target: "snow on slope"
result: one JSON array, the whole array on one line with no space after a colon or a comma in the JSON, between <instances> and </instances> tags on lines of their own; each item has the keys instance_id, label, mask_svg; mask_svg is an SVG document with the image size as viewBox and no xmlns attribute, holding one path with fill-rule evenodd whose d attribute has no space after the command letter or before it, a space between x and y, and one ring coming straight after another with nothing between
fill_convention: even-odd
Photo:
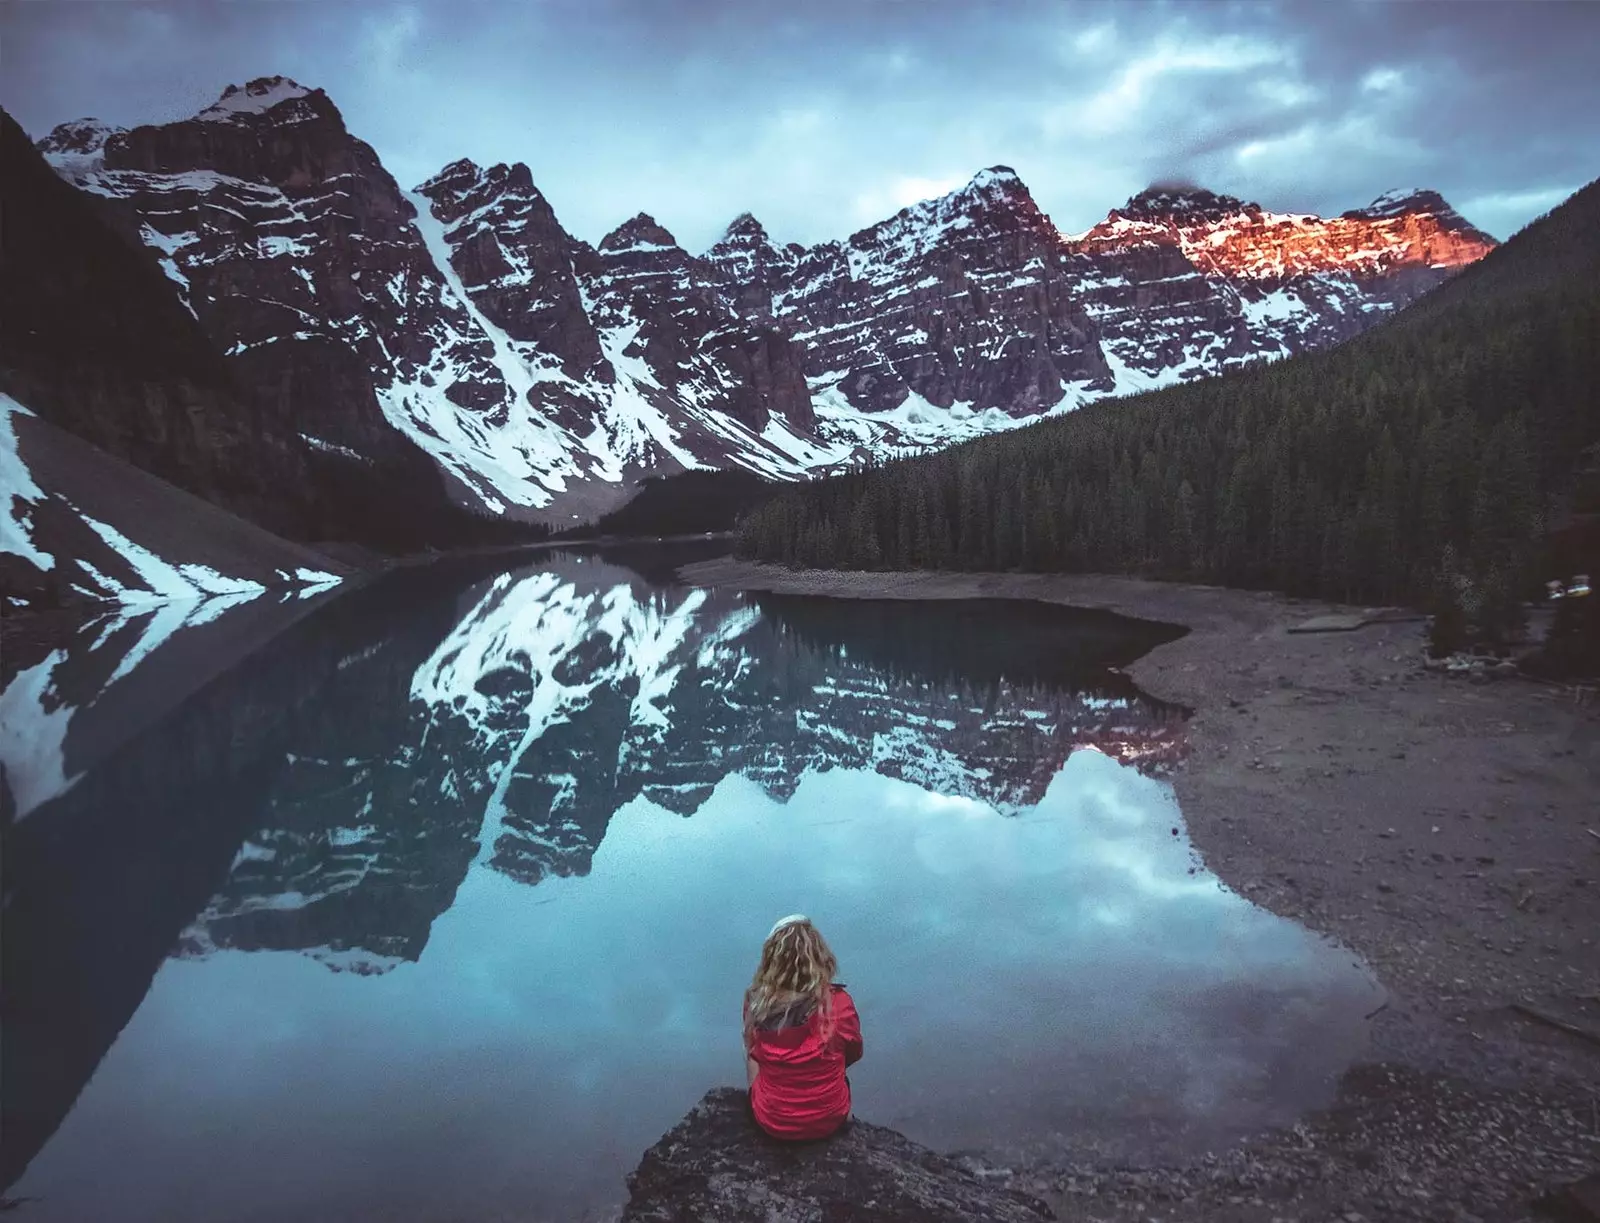
<instances>
[{"instance_id":1,"label":"snow on slope","mask_svg":"<svg viewBox=\"0 0 1600 1223\"><path fill-rule=\"evenodd\" d=\"M603 477L614 480L621 476L604 471L604 464L613 458L604 446L599 426L580 439L530 410L528 394L536 383L554 380L573 381L558 368L553 369L526 346L518 346L478 308L452 264L445 226L433 216L431 201L416 190L406 194L418 213L413 222L440 277L493 347L495 365L512 393L514 410L505 427L483 427L469 432L461 426L459 408L439 396L432 399L427 416L430 434L412 426L404 414L389 410L390 419L440 462L476 488L471 472L486 478L489 490L480 492L489 508L497 510L496 493L525 505L544 507L568 487L569 480L580 479L600 463Z\"/></svg>"},{"instance_id":2,"label":"snow on slope","mask_svg":"<svg viewBox=\"0 0 1600 1223\"><path fill-rule=\"evenodd\" d=\"M8 394L0 393L0 495L4 495L7 504L0 506L0 551L21 557L45 571L54 567L54 557L36 547L32 538L31 510L45 497L19 453L16 432L11 418L16 414L33 415Z\"/></svg>"},{"instance_id":3,"label":"snow on slope","mask_svg":"<svg viewBox=\"0 0 1600 1223\"><path fill-rule=\"evenodd\" d=\"M13 818L19 821L43 803L70 788L76 778L67 778L64 769L64 744L73 709L63 702L55 689L53 677L57 667L67 659L66 651L58 650L33 667L19 672L0 694L0 767L13 804Z\"/></svg>"},{"instance_id":4,"label":"snow on slope","mask_svg":"<svg viewBox=\"0 0 1600 1223\"><path fill-rule=\"evenodd\" d=\"M776 416L758 431L717 406L739 383L739 375L693 340L707 338L691 327L685 344L684 318L717 332L714 298L697 299L691 262L647 217L636 218L593 252L567 235L521 166L481 167L462 159L409 193L429 256L452 294L463 303L494 347L496 364L521 407L506 428L522 428L521 415L530 415L549 441L531 462L537 477L555 494L584 479L619 484L650 471L739 466L782 479L850 456L802 437ZM651 344L663 335L680 345L679 358L670 365L656 357ZM721 325L744 325L732 314ZM462 268L471 268L474 280L464 282Z\"/></svg>"},{"instance_id":5,"label":"snow on slope","mask_svg":"<svg viewBox=\"0 0 1600 1223\"><path fill-rule=\"evenodd\" d=\"M243 116L263 113L283 102L308 96L311 91L283 76L253 79L245 87L229 86L218 101L200 112L195 118L205 122L236 121Z\"/></svg>"},{"instance_id":6,"label":"snow on slope","mask_svg":"<svg viewBox=\"0 0 1600 1223\"><path fill-rule=\"evenodd\" d=\"M213 619L227 607L259 596L278 584L318 590L342 580L340 575L304 565L318 554L275 537L114 458L42 420L9 395L0 392L0 485L8 502L0 513L0 552L18 560L0 568L7 596L19 603L53 606L78 598L140 608L170 602L201 605L184 612L179 622Z\"/></svg>"}]
</instances>

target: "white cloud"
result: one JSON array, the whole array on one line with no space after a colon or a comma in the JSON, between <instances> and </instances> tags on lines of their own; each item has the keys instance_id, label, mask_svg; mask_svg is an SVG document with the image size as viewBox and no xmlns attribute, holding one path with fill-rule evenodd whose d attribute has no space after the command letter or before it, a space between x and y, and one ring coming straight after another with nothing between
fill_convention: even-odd
<instances>
[{"instance_id":1,"label":"white cloud","mask_svg":"<svg viewBox=\"0 0 1600 1223\"><path fill-rule=\"evenodd\" d=\"M644 208L696 250L712 242L732 215L750 209L782 240L836 239L988 164L1012 164L1058 224L1080 230L1153 179L1180 176L1279 208L1344 209L1391 186L1421 183L1463 201L1522 195L1538 184L1578 181L1600 160L1600 131L1575 117L1595 111L1600 85L1584 55L1585 6L1462 6L1461 19L1441 26L1415 5L1139 5L1020 0L1001 6L893 6L814 0L806 16L694 22L684 15L703 0L594 6L483 2L480 21L436 5L189 5L153 0L137 5L21 5L10 15L8 71L0 89L8 109L34 134L85 113L127 125L183 118L215 100L224 85L275 71L327 89L350 125L405 185L429 176L450 160L525 161L569 229L590 241ZM1529 217L1491 200L1508 230Z\"/></svg>"},{"instance_id":2,"label":"white cloud","mask_svg":"<svg viewBox=\"0 0 1600 1223\"><path fill-rule=\"evenodd\" d=\"M906 77L918 64L917 58L905 48L896 48L867 57L868 72L887 78L896 79Z\"/></svg>"},{"instance_id":3,"label":"white cloud","mask_svg":"<svg viewBox=\"0 0 1600 1223\"><path fill-rule=\"evenodd\" d=\"M1106 132L1122 130L1135 126L1140 114L1169 78L1192 74L1236 74L1269 65L1289 63L1288 50L1259 40L1232 35L1208 40L1180 40L1166 35L1151 49L1128 62L1109 85L1093 95L1077 112L1077 122L1093 131Z\"/></svg>"},{"instance_id":4,"label":"white cloud","mask_svg":"<svg viewBox=\"0 0 1600 1223\"><path fill-rule=\"evenodd\" d=\"M1117 33L1114 23L1106 21L1087 28L1074 35L1071 41L1072 49L1080 55L1093 55L1108 50L1116 41Z\"/></svg>"},{"instance_id":5,"label":"white cloud","mask_svg":"<svg viewBox=\"0 0 1600 1223\"><path fill-rule=\"evenodd\" d=\"M805 137L813 136L821 131L826 123L826 116L823 110L817 107L799 107L781 110L770 123L769 128L773 134L784 138Z\"/></svg>"},{"instance_id":6,"label":"white cloud","mask_svg":"<svg viewBox=\"0 0 1600 1223\"><path fill-rule=\"evenodd\" d=\"M1405 75L1400 71L1391 67L1380 67L1372 70L1363 77L1360 83L1361 92L1372 94L1386 94L1399 92L1405 89L1406 83Z\"/></svg>"},{"instance_id":7,"label":"white cloud","mask_svg":"<svg viewBox=\"0 0 1600 1223\"><path fill-rule=\"evenodd\" d=\"M1252 82L1251 92L1258 99L1280 109L1292 109L1306 105L1319 98L1319 92L1303 81L1287 77L1271 77Z\"/></svg>"}]
</instances>

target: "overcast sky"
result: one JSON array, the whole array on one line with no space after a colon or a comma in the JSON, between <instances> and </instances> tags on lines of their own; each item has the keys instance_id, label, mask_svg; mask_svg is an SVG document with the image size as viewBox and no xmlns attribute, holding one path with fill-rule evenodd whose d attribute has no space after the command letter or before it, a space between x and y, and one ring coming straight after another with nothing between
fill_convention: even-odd
<instances>
[{"instance_id":1,"label":"overcast sky","mask_svg":"<svg viewBox=\"0 0 1600 1223\"><path fill-rule=\"evenodd\" d=\"M1013 165L1063 231L1082 230L1152 180L1187 180L1279 208L1327 213L1358 206L1391 187L1433 186L1473 222L1503 238L1600 173L1600 3L1203 3L1036 3L1031 0L802 0L439 0L410 4L309 2L139 3L132 0L0 0L0 101L36 137L63 120L92 115L125 126L184 118L212 102L227 84L278 72L328 91L354 133L371 143L405 189L457 158L526 162L568 229L591 242L637 211L649 211L692 250L704 249L736 213L751 210L780 241L842 237L914 200L942 193L992 163Z\"/></svg>"}]
</instances>

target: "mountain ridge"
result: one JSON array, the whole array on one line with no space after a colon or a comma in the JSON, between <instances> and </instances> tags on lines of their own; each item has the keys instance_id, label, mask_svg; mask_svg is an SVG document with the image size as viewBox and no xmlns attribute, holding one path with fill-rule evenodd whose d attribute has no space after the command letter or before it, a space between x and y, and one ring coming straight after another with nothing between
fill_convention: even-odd
<instances>
[{"instance_id":1,"label":"mountain ridge","mask_svg":"<svg viewBox=\"0 0 1600 1223\"><path fill-rule=\"evenodd\" d=\"M1093 402L1338 342L1389 315L1490 247L1433 192L1396 193L1336 219L1276 213L1198 188L1148 188L1083 235L1062 234L1010 166L989 166L947 195L916 203L839 241L778 245L752 213L741 213L703 255L692 254L644 210L591 245L566 231L526 164L453 160L410 192L400 190L370 147L349 133L328 94L276 76L228 87L218 101L187 121L121 130L92 119L61 125L37 144L63 177L106 200L146 242L244 382L276 387L278 411L327 423L307 433L325 456L424 453L459 503L483 515L568 523L616 508L645 477L736 466L780 481L961 441ZM1151 219L1181 203L1183 218ZM1196 225L1224 226L1220 242ZM239 220L218 225L219 207Z\"/></svg>"},{"instance_id":2,"label":"mountain ridge","mask_svg":"<svg viewBox=\"0 0 1600 1223\"><path fill-rule=\"evenodd\" d=\"M1175 580L1274 590L1346 603L1403 604L1455 611L1488 642L1502 646L1519 626L1523 604L1548 579L1592 570L1593 536L1577 530L1560 539L1548 529L1582 516L1582 477L1600 451L1600 420L1593 411L1600 337L1600 187L1593 182L1405 312L1339 347L1086 409L1018 435L988 437L943 452L786 491L744 519L738 544L742 557L803 567L1137 573Z\"/></svg>"}]
</instances>

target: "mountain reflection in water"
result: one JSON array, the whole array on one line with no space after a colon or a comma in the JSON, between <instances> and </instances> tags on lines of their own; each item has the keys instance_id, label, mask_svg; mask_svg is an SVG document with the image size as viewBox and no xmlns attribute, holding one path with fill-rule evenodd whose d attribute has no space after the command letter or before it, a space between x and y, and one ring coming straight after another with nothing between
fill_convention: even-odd
<instances>
[{"instance_id":1,"label":"mountain reflection in water","mask_svg":"<svg viewBox=\"0 0 1600 1223\"><path fill-rule=\"evenodd\" d=\"M808 910L832 938L866 1020L869 1056L852 1076L862 1112L936 1144L1018 1149L1062 1132L1136 1153L1293 1116L1355 1052L1372 985L1345 955L1228 893L1192 858L1163 770L1184 752L1183 710L1146 697L1114 668L1182 631L1096 613L988 601L912 604L743 595L649 581L598 556L561 556L483 577L466 562L397 575L290 616L275 637L191 692L163 672L252 637L229 623L266 611L237 608L150 645L130 668L92 631L65 647L55 673L102 677L67 691L35 667L7 688L4 980L4 1178L37 1218L219 1219L362 1210L384 1219L516 1210L561 1219L613 1201L638 1153L710 1085L739 1078L737 999L773 913ZM46 720L56 748L43 781L14 746L38 743ZM22 812L16 791L51 796Z\"/></svg>"}]
</instances>

